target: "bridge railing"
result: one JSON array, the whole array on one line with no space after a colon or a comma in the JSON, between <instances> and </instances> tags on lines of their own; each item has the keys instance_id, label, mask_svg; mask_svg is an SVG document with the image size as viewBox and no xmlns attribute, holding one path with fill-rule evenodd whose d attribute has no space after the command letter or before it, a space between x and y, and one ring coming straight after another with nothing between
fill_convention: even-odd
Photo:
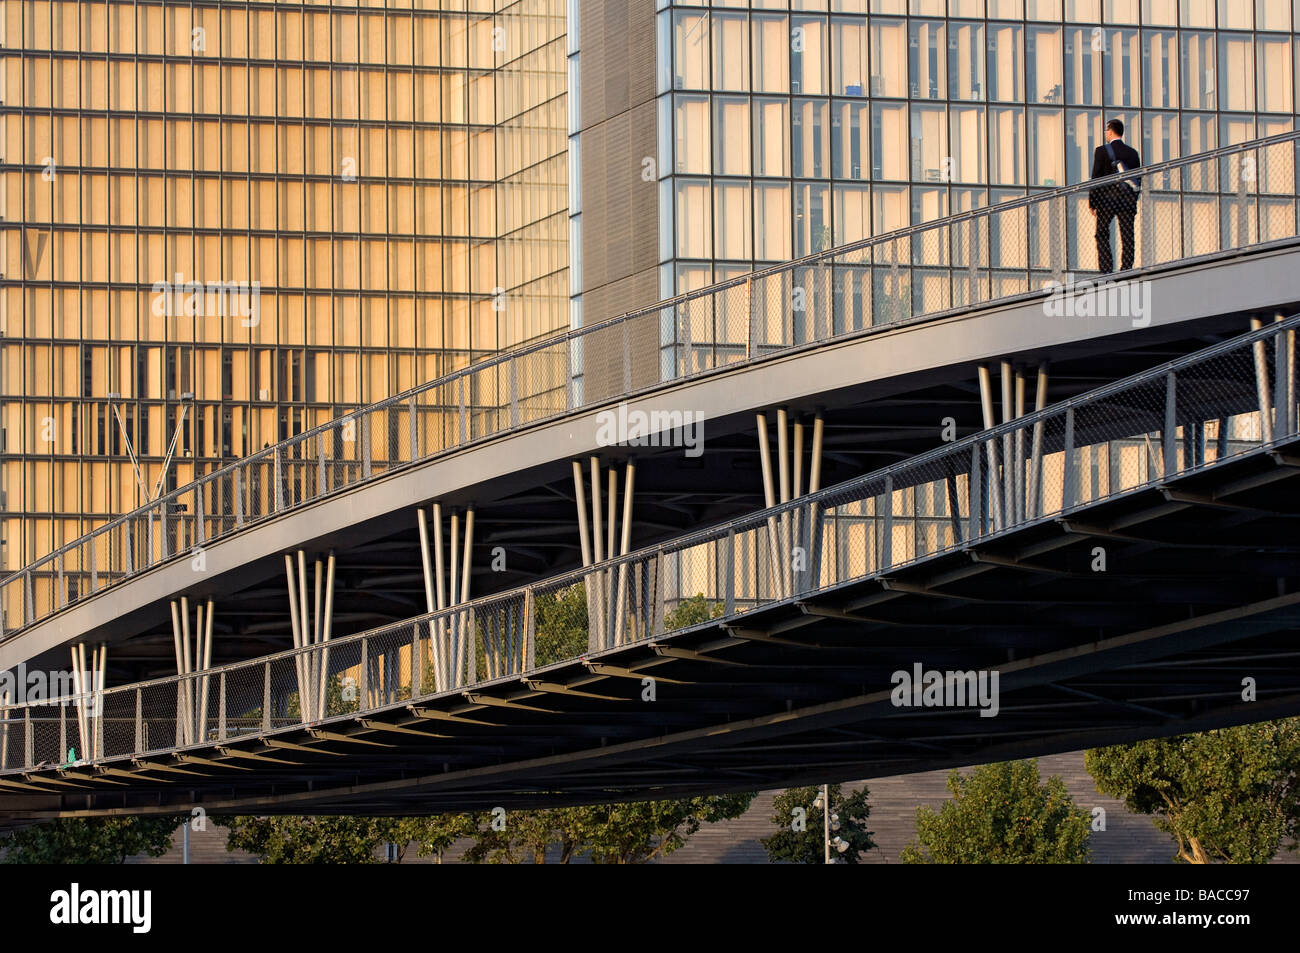
<instances>
[{"instance_id":1,"label":"bridge railing","mask_svg":"<svg viewBox=\"0 0 1300 953\"><path fill-rule=\"evenodd\" d=\"M481 683L509 677L546 681L543 667L718 620L741 626L754 609L807 598L870 577L888 577L901 567L1187 474L1295 438L1300 417L1296 383L1296 316L853 480L757 513L576 572L421 617L277 655L180 676L63 697L0 702L0 772L124 756L141 756L319 722L327 718L419 702L442 691L470 692Z\"/></svg>"},{"instance_id":2,"label":"bridge railing","mask_svg":"<svg viewBox=\"0 0 1300 953\"><path fill-rule=\"evenodd\" d=\"M1092 182L1064 187L888 233L765 269L485 360L311 430L208 474L91 532L0 581L0 640L78 601L161 564L186 558L214 540L421 461L614 399L823 342L1036 294L1095 265L1094 220L1087 210ZM1135 258L1138 272L1286 241L1298 235L1296 153L1299 131L1228 147L1142 169Z\"/></svg>"}]
</instances>

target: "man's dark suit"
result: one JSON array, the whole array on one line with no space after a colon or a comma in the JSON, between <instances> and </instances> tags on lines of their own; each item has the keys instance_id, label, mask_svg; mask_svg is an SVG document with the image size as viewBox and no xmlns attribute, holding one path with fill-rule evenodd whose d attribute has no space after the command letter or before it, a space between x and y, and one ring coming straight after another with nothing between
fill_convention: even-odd
<instances>
[{"instance_id":1,"label":"man's dark suit","mask_svg":"<svg viewBox=\"0 0 1300 953\"><path fill-rule=\"evenodd\" d=\"M1122 181L1107 185L1095 187L1089 191L1089 206L1096 211L1096 241L1098 257L1098 270L1103 273L1114 271L1114 259L1110 237L1110 223L1113 218L1118 218L1121 243L1121 271L1133 268L1134 254L1134 220L1136 215L1138 192ZM1109 142L1116 160L1123 163L1127 171L1141 167L1141 156L1119 138ZM1095 179L1113 174L1119 170L1113 163L1105 145L1095 150L1091 177ZM1132 180L1135 184L1140 180L1135 176Z\"/></svg>"}]
</instances>

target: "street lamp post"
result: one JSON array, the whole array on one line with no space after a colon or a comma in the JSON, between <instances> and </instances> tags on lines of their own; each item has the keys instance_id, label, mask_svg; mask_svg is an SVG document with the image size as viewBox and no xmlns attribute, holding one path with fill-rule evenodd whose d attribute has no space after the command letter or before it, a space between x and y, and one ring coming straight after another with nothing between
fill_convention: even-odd
<instances>
[{"instance_id":1,"label":"street lamp post","mask_svg":"<svg viewBox=\"0 0 1300 953\"><path fill-rule=\"evenodd\" d=\"M837 834L832 839L831 832L839 830L840 824L838 815L831 812L831 803L828 784L824 784L813 803L814 809L821 809L823 814L824 854L824 864L830 864L835 863L831 853L833 847L837 853L844 853L850 845Z\"/></svg>"}]
</instances>

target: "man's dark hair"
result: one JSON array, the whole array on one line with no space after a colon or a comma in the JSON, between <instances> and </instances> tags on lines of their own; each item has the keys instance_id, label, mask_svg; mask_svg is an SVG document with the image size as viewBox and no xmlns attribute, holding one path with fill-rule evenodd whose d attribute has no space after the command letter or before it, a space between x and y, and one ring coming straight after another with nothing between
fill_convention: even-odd
<instances>
[{"instance_id":1,"label":"man's dark hair","mask_svg":"<svg viewBox=\"0 0 1300 953\"><path fill-rule=\"evenodd\" d=\"M1107 129L1114 132L1118 136L1122 137L1124 132L1124 125L1122 121L1118 119L1112 119L1107 122Z\"/></svg>"}]
</instances>

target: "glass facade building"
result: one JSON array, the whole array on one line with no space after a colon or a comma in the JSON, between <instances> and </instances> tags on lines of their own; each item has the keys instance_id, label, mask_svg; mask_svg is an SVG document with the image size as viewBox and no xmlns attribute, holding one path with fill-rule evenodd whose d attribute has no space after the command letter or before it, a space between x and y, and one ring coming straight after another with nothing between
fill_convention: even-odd
<instances>
[{"instance_id":1,"label":"glass facade building","mask_svg":"<svg viewBox=\"0 0 1300 953\"><path fill-rule=\"evenodd\" d=\"M1124 120L1127 140L1150 164L1294 128L1300 6L1289 0L736 0L662 4L656 14L661 297L684 292L772 263L806 255L870 235L1085 179L1108 118Z\"/></svg>"},{"instance_id":2,"label":"glass facade building","mask_svg":"<svg viewBox=\"0 0 1300 953\"><path fill-rule=\"evenodd\" d=\"M0 573L11 572L112 517L231 460L488 354L563 327L568 321L564 7L558 0L398 0L327 3L3 0L0 23Z\"/></svg>"},{"instance_id":3,"label":"glass facade building","mask_svg":"<svg viewBox=\"0 0 1300 953\"><path fill-rule=\"evenodd\" d=\"M569 326L580 326L757 268L893 229L1085 179L1106 118L1122 118L1148 164L1290 129L1297 117L1300 0L446 0L358 0L335 4L236 0L1 0L0 70L0 573L15 570L151 496L248 453L496 351ZM584 353L570 370L588 398L628 387L623 370ZM666 329L631 343L648 370L631 369L631 385L655 378Z\"/></svg>"}]
</instances>

